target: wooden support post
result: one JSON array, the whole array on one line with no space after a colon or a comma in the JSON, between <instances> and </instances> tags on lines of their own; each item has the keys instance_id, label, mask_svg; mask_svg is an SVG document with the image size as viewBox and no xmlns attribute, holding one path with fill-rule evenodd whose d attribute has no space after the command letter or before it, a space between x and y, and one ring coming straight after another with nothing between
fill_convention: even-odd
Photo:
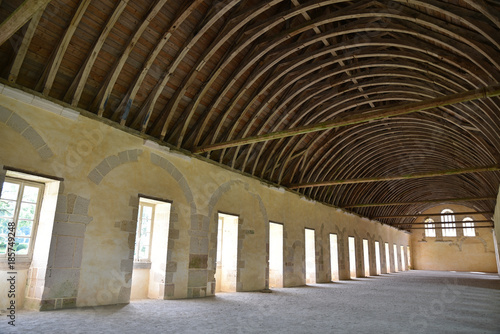
<instances>
[{"instance_id":1,"label":"wooden support post","mask_svg":"<svg viewBox=\"0 0 500 334\"><path fill-rule=\"evenodd\" d=\"M497 197L492 195L493 196L482 197L462 198L440 199L427 200L417 201L406 202L384 203L379 203L355 204L343 206L342 208L356 208L371 207L390 206L411 205L416 204L437 203L460 202L480 201L491 200L496 200Z\"/></svg>"},{"instance_id":2,"label":"wooden support post","mask_svg":"<svg viewBox=\"0 0 500 334\"><path fill-rule=\"evenodd\" d=\"M308 183L293 185L288 188L295 189L311 187L328 186L348 184L367 183L373 182L377 182L412 179L425 178L452 175L456 175L468 173L476 173L490 171L500 171L500 166L495 165L495 166L480 167L476 167L461 169L455 169L432 172L409 174L397 176L378 177L354 179L338 180Z\"/></svg>"},{"instance_id":3,"label":"wooden support post","mask_svg":"<svg viewBox=\"0 0 500 334\"><path fill-rule=\"evenodd\" d=\"M500 95L500 83L492 86L436 98L424 101L409 103L404 105L387 108L388 109L377 110L349 117L339 120L334 120L285 130L252 137L237 139L221 143L196 148L193 153L202 153L220 149L267 141L310 133L314 132L323 131L335 128L367 122L411 113L454 104L471 101L483 98L498 96Z\"/></svg>"}]
</instances>

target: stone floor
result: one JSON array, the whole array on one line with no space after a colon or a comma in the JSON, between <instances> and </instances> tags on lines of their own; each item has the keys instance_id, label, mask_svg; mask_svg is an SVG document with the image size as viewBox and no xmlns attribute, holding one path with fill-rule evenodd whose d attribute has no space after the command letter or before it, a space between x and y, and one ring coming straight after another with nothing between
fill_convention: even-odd
<instances>
[{"instance_id":1,"label":"stone floor","mask_svg":"<svg viewBox=\"0 0 500 334\"><path fill-rule=\"evenodd\" d=\"M4 315L0 323L0 333L148 333L316 333L500 333L500 276L491 274L426 271L410 271L355 280L293 288L277 289L270 293L251 292L219 294L215 297L191 300L148 300L134 301L127 305L40 312L18 311L15 329L8 325Z\"/></svg>"}]
</instances>

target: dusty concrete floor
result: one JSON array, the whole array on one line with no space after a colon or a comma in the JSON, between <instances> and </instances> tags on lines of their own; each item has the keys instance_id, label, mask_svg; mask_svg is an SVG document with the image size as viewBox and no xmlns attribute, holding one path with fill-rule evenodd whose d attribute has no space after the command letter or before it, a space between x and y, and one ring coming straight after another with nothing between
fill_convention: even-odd
<instances>
[{"instance_id":1,"label":"dusty concrete floor","mask_svg":"<svg viewBox=\"0 0 500 334\"><path fill-rule=\"evenodd\" d=\"M0 333L149 333L349 333L500 333L500 276L489 274L425 271L412 271L356 280L294 288L277 289L272 293L228 293L202 299L160 301L156 300L135 301L125 306L112 306L44 312L19 311L17 315L16 328L12 330L3 315L0 324Z\"/></svg>"}]
</instances>

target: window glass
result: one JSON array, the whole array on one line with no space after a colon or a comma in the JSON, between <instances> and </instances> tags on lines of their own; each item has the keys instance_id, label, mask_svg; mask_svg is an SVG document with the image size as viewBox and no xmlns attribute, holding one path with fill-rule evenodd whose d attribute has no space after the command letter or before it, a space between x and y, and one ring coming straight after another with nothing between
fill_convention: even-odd
<instances>
[{"instance_id":1,"label":"window glass","mask_svg":"<svg viewBox=\"0 0 500 334\"><path fill-rule=\"evenodd\" d=\"M436 232L435 227L434 220L430 218L427 218L425 221L425 236L428 237L436 237Z\"/></svg>"},{"instance_id":2,"label":"window glass","mask_svg":"<svg viewBox=\"0 0 500 334\"><path fill-rule=\"evenodd\" d=\"M153 220L154 210L154 205L146 203L141 202L139 206L139 211L136 236L136 246L134 258L135 261L150 261L151 230Z\"/></svg>"},{"instance_id":3,"label":"window glass","mask_svg":"<svg viewBox=\"0 0 500 334\"><path fill-rule=\"evenodd\" d=\"M456 230L455 217L453 211L449 209L446 209L441 212L443 214L441 217L442 224L443 230L442 228L443 237L455 237L456 235Z\"/></svg>"},{"instance_id":4,"label":"window glass","mask_svg":"<svg viewBox=\"0 0 500 334\"><path fill-rule=\"evenodd\" d=\"M11 246L17 255L25 256L30 255L34 236L36 231L38 211L41 203L41 197L43 184L22 180L9 178L3 183L0 199L0 255L5 257L8 252L9 240L9 233L14 233L11 237L15 237Z\"/></svg>"},{"instance_id":5,"label":"window glass","mask_svg":"<svg viewBox=\"0 0 500 334\"><path fill-rule=\"evenodd\" d=\"M463 219L463 232L464 236L470 237L474 237L475 235L475 231L473 219L469 217L467 217Z\"/></svg>"}]
</instances>

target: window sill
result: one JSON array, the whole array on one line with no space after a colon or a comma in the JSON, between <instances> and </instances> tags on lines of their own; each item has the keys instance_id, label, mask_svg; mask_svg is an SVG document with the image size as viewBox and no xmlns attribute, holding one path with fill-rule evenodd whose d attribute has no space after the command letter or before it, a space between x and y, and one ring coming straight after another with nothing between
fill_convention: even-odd
<instances>
[{"instance_id":1,"label":"window sill","mask_svg":"<svg viewBox=\"0 0 500 334\"><path fill-rule=\"evenodd\" d=\"M151 262L134 262L133 267L133 269L151 269Z\"/></svg>"},{"instance_id":2,"label":"window sill","mask_svg":"<svg viewBox=\"0 0 500 334\"><path fill-rule=\"evenodd\" d=\"M18 270L28 270L31 264L31 260L28 258L16 258L15 264L13 264L14 269L11 269L7 259L3 258L4 259L0 259L0 271L12 271L14 272Z\"/></svg>"}]
</instances>

